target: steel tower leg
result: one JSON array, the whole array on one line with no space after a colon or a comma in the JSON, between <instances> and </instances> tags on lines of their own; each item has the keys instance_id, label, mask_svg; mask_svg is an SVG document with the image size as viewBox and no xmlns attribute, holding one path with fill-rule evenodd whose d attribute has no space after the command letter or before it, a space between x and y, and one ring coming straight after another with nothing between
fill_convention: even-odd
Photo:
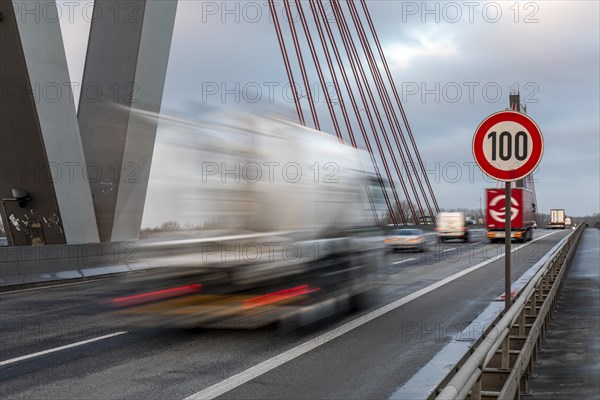
<instances>
[{"instance_id":1,"label":"steel tower leg","mask_svg":"<svg viewBox=\"0 0 600 400\"><path fill-rule=\"evenodd\" d=\"M157 120L142 117L134 111L139 110L156 113L160 111L177 5L177 1L132 0L128 1L95 1L97 18L92 21L78 114L82 142L86 160L97 167L95 171L90 171L90 183L101 242L138 239L144 207L157 127Z\"/></svg>"},{"instance_id":2,"label":"steel tower leg","mask_svg":"<svg viewBox=\"0 0 600 400\"><path fill-rule=\"evenodd\" d=\"M54 0L13 1L0 0L0 211L10 244L19 246L70 243L98 242L98 234L90 190L85 173L85 162L75 110L59 21L52 9L57 10ZM28 192L30 199L19 204L13 195L13 188Z\"/></svg>"}]
</instances>

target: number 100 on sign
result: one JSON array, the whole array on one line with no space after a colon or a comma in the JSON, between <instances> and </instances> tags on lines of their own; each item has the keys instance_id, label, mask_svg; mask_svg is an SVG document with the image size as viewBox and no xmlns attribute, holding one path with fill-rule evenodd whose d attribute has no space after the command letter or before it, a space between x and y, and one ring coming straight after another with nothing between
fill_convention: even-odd
<instances>
[{"instance_id":1,"label":"number 100 on sign","mask_svg":"<svg viewBox=\"0 0 600 400\"><path fill-rule=\"evenodd\" d=\"M532 140L530 135L514 126L509 127L503 126L511 123L498 124L493 131L489 132L486 136L486 140L484 143L484 150L486 158L497 164L502 169L509 169L519 163L524 163L531 154L527 151L532 145Z\"/></svg>"}]
</instances>

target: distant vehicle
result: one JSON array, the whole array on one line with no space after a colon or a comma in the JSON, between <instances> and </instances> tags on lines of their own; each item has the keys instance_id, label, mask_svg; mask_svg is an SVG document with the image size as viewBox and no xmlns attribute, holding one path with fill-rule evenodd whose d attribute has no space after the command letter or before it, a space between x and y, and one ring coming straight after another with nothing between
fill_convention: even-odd
<instances>
[{"instance_id":1,"label":"distant vehicle","mask_svg":"<svg viewBox=\"0 0 600 400\"><path fill-rule=\"evenodd\" d=\"M443 212L438 215L436 229L440 242L444 242L450 239L458 239L468 243L469 240L469 230L467 226L468 224L463 212Z\"/></svg>"},{"instance_id":2,"label":"distant vehicle","mask_svg":"<svg viewBox=\"0 0 600 400\"><path fill-rule=\"evenodd\" d=\"M572 219L571 217L565 217L565 228L569 228L573 226Z\"/></svg>"},{"instance_id":3,"label":"distant vehicle","mask_svg":"<svg viewBox=\"0 0 600 400\"><path fill-rule=\"evenodd\" d=\"M550 222L547 226L547 229L564 229L566 226L566 222L565 220L566 218L564 209L551 209L550 212Z\"/></svg>"},{"instance_id":4,"label":"distant vehicle","mask_svg":"<svg viewBox=\"0 0 600 400\"><path fill-rule=\"evenodd\" d=\"M430 225L434 224L433 218L432 217L428 215L429 216L419 217L419 222L424 225Z\"/></svg>"},{"instance_id":5,"label":"distant vehicle","mask_svg":"<svg viewBox=\"0 0 600 400\"><path fill-rule=\"evenodd\" d=\"M392 231L386 238L385 243L391 251L399 250L417 250L422 252L426 250L426 239L422 230L420 229L401 229Z\"/></svg>"},{"instance_id":6,"label":"distant vehicle","mask_svg":"<svg viewBox=\"0 0 600 400\"><path fill-rule=\"evenodd\" d=\"M532 229L537 229L538 227L536 221L533 221L532 227L534 228Z\"/></svg>"},{"instance_id":7,"label":"distant vehicle","mask_svg":"<svg viewBox=\"0 0 600 400\"><path fill-rule=\"evenodd\" d=\"M468 219L466 221L468 226L469 225L475 225L476 223L476 221L472 219Z\"/></svg>"},{"instance_id":8,"label":"distant vehicle","mask_svg":"<svg viewBox=\"0 0 600 400\"><path fill-rule=\"evenodd\" d=\"M530 190L523 188L512 188L511 193L511 238L523 242L533 239L533 230L537 226L535 221L536 217L536 208L533 199L533 194ZM505 240L505 189L486 189L486 196L487 211L486 218L487 236L491 243Z\"/></svg>"}]
</instances>

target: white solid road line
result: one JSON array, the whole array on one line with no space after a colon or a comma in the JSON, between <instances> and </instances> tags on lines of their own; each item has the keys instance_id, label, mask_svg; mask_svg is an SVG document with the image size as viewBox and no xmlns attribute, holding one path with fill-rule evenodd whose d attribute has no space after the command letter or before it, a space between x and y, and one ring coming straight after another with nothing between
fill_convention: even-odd
<instances>
[{"instance_id":1,"label":"white solid road line","mask_svg":"<svg viewBox=\"0 0 600 400\"><path fill-rule=\"evenodd\" d=\"M455 248L451 248L449 249L443 250L443 252L446 252L457 249Z\"/></svg>"},{"instance_id":2,"label":"white solid road line","mask_svg":"<svg viewBox=\"0 0 600 400\"><path fill-rule=\"evenodd\" d=\"M198 392L186 398L185 400L203 400L213 399L238 387L257 377L262 375L314 349L363 325L389 312L445 285L501 258L505 255L501 254L490 259L475 265L439 281L367 314L357 318L318 337L307 341L289 350L282 353ZM552 232L512 249L511 253L520 249L536 241L556 233Z\"/></svg>"},{"instance_id":3,"label":"white solid road line","mask_svg":"<svg viewBox=\"0 0 600 400\"><path fill-rule=\"evenodd\" d=\"M410 261L417 259L415 258L411 258L404 260L395 262L393 263L394 265L399 264Z\"/></svg>"},{"instance_id":4,"label":"white solid road line","mask_svg":"<svg viewBox=\"0 0 600 400\"><path fill-rule=\"evenodd\" d=\"M18 357L0 362L0 366L6 365L32 358L63 350L70 348L79 346L98 341L106 339L127 333L125 330L118 332L102 336L71 344L62 346L47 350L31 354Z\"/></svg>"}]
</instances>

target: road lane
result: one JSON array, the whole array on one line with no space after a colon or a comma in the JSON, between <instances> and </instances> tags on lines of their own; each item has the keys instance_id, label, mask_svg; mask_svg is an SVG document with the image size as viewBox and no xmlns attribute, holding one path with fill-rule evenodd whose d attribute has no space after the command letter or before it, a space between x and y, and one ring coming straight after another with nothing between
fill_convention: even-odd
<instances>
[{"instance_id":1,"label":"road lane","mask_svg":"<svg viewBox=\"0 0 600 400\"><path fill-rule=\"evenodd\" d=\"M224 394L220 398L271 398L275 399L292 398L386 398L392 393L398 382L404 382L416 372L415 365L423 365L455 335L462 331L495 296L490 294L496 285L500 291L503 283L495 285L481 285L485 290L478 292L473 290L473 275L478 276L478 282L485 282L489 273L476 271L446 286L456 287L449 290L444 286L422 297L417 298L366 325L338 337L335 329L325 335L327 343L300 357L258 376L250 382L243 381L239 387L233 382L227 382L224 389L235 388L231 391L215 390L200 391L187 399L214 398L219 394ZM496 268L497 263L503 263L503 257L489 264L493 267L492 272L500 279L503 275L503 269ZM444 311L452 314L443 318ZM459 306L469 304L464 310ZM374 374L381 378L373 379ZM527 269L523 267L521 273Z\"/></svg>"}]
</instances>

